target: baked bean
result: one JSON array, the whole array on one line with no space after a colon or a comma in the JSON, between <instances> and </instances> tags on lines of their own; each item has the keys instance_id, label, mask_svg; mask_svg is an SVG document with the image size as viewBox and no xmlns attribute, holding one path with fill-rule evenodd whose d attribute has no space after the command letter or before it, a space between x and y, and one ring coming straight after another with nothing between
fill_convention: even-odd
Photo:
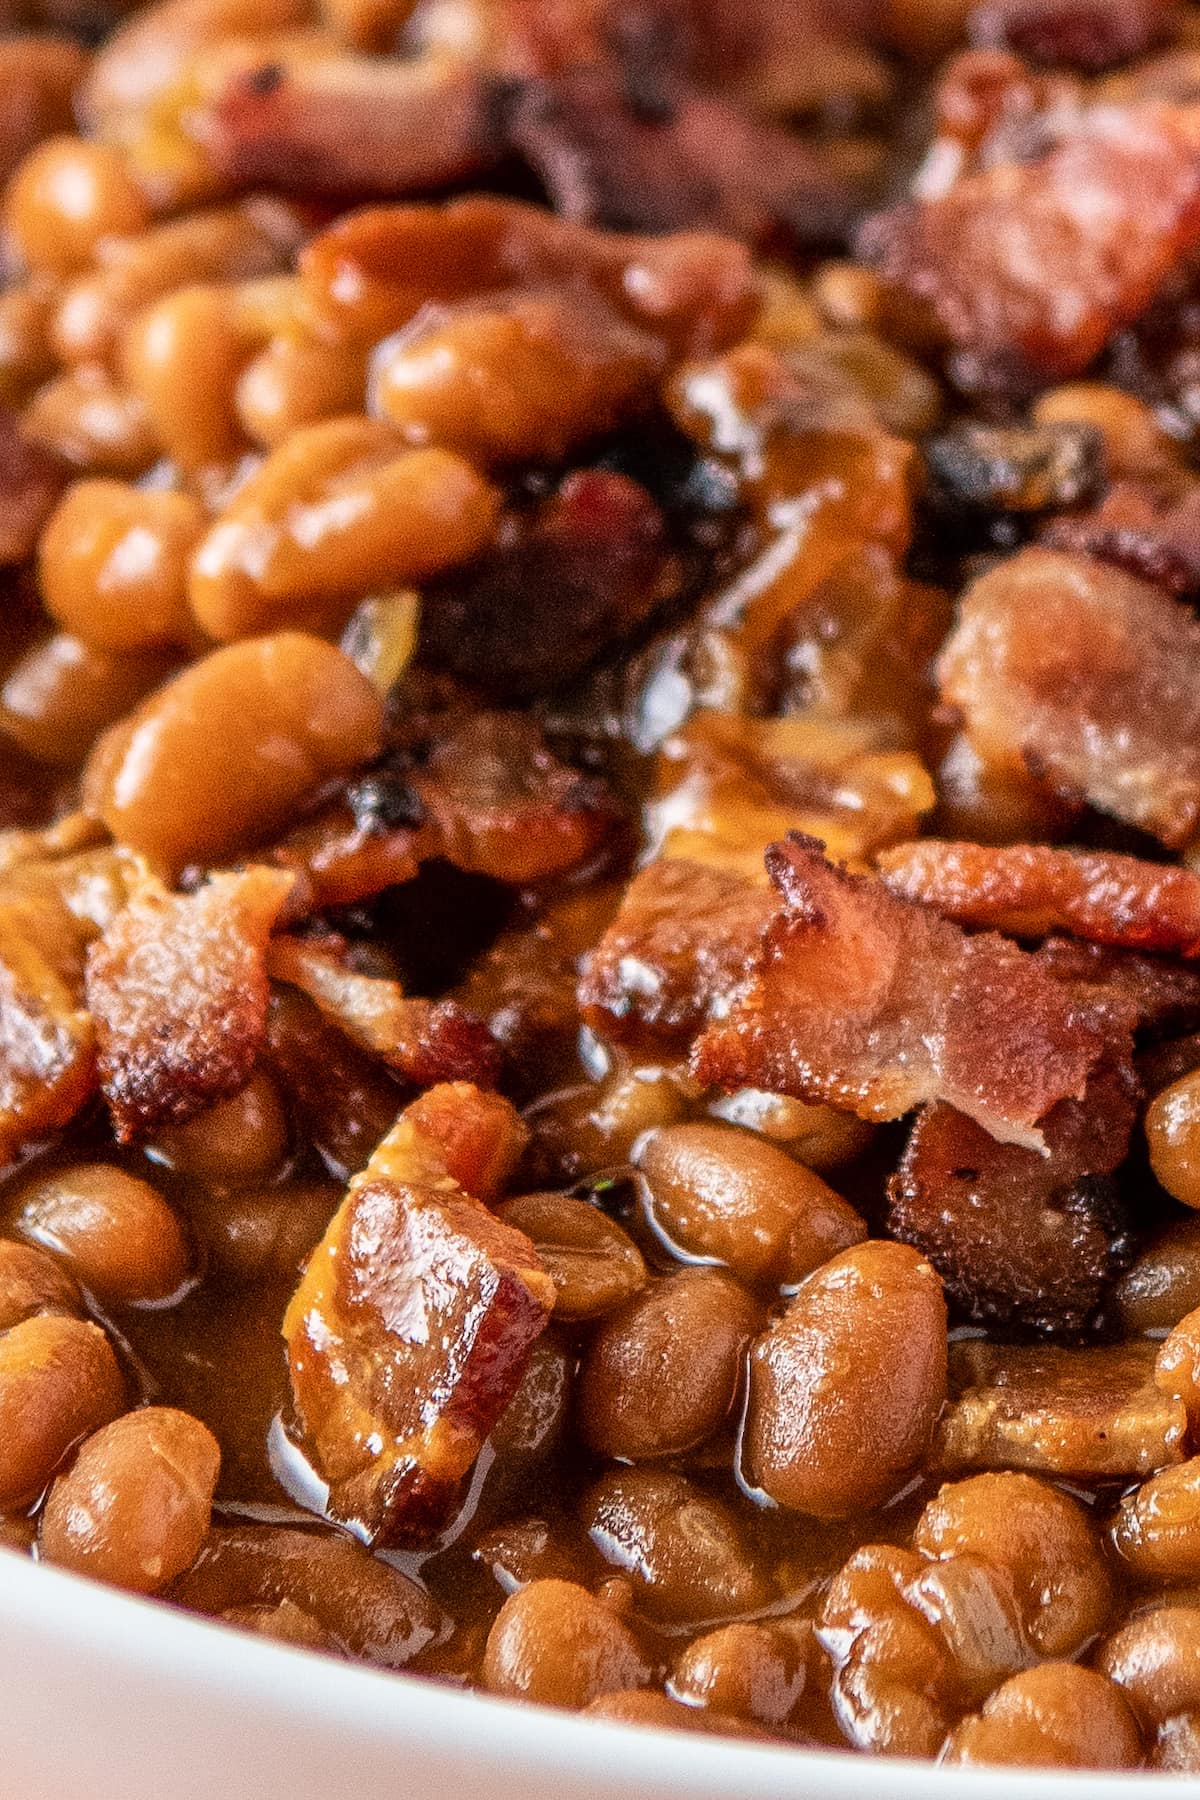
<instances>
[{"instance_id":1,"label":"baked bean","mask_svg":"<svg viewBox=\"0 0 1200 1800\"><path fill-rule=\"evenodd\" d=\"M306 0L157 0L154 4L136 9L107 40L94 61L81 98L81 110L89 123L116 127L126 112L147 104L173 87L190 55L229 36L248 38L309 24L311 15Z\"/></svg>"},{"instance_id":2,"label":"baked bean","mask_svg":"<svg viewBox=\"0 0 1200 1800\"><path fill-rule=\"evenodd\" d=\"M1200 1208L1200 1070L1196 1070L1175 1081L1154 1098L1146 1112L1144 1126L1151 1166L1157 1180L1175 1199L1192 1208Z\"/></svg>"},{"instance_id":3,"label":"baked bean","mask_svg":"<svg viewBox=\"0 0 1200 1800\"><path fill-rule=\"evenodd\" d=\"M0 405L20 407L40 384L48 380L55 370L55 355L49 339L50 322L54 304L54 289L50 283L39 284L28 281L0 292Z\"/></svg>"},{"instance_id":4,"label":"baked bean","mask_svg":"<svg viewBox=\"0 0 1200 1800\"><path fill-rule=\"evenodd\" d=\"M1189 1605L1165 1604L1133 1618L1104 1642L1096 1657L1098 1668L1122 1689L1142 1725L1151 1732L1177 1715L1200 1711L1200 1608Z\"/></svg>"},{"instance_id":5,"label":"baked bean","mask_svg":"<svg viewBox=\"0 0 1200 1800\"><path fill-rule=\"evenodd\" d=\"M553 1706L578 1709L603 1694L646 1686L650 1678L650 1665L630 1627L611 1609L576 1583L544 1578L531 1583L506 1601L489 1632L482 1671L484 1685L491 1691Z\"/></svg>"},{"instance_id":6,"label":"baked bean","mask_svg":"<svg viewBox=\"0 0 1200 1800\"><path fill-rule=\"evenodd\" d=\"M1186 1315L1172 1330L1158 1353L1155 1369L1155 1384L1165 1392L1181 1400L1188 1415L1189 1430L1194 1438L1200 1423L1200 1308Z\"/></svg>"},{"instance_id":7,"label":"baked bean","mask_svg":"<svg viewBox=\"0 0 1200 1800\"><path fill-rule=\"evenodd\" d=\"M552 1334L546 1334L536 1340L529 1353L519 1385L492 1430L489 1440L495 1458L488 1479L492 1490L516 1488L532 1468L543 1462L561 1440L569 1409L574 1360Z\"/></svg>"},{"instance_id":8,"label":"baked bean","mask_svg":"<svg viewBox=\"0 0 1200 1800\"><path fill-rule=\"evenodd\" d=\"M76 1316L83 1312L83 1303L76 1283L56 1259L38 1247L0 1237L0 1333L28 1318L42 1314L61 1314Z\"/></svg>"},{"instance_id":9,"label":"baked bean","mask_svg":"<svg viewBox=\"0 0 1200 1800\"><path fill-rule=\"evenodd\" d=\"M821 265L813 280L813 299L822 316L832 325L850 328L869 329L881 323L884 306L880 279L874 272L851 262L830 260Z\"/></svg>"},{"instance_id":10,"label":"baked bean","mask_svg":"<svg viewBox=\"0 0 1200 1800\"><path fill-rule=\"evenodd\" d=\"M534 1134L537 1169L564 1178L574 1178L628 1159L643 1133L681 1118L688 1110L683 1088L671 1072L655 1068L647 1072L618 1068L600 1083L588 1083L550 1096L529 1109L528 1120Z\"/></svg>"},{"instance_id":11,"label":"baked bean","mask_svg":"<svg viewBox=\"0 0 1200 1800\"><path fill-rule=\"evenodd\" d=\"M336 648L301 633L284 633L221 648L191 665L95 745L84 776L85 804L121 841L168 870L192 861L219 861L276 830L323 781L372 760L380 745L381 702L373 687Z\"/></svg>"},{"instance_id":12,"label":"baked bean","mask_svg":"<svg viewBox=\"0 0 1200 1800\"><path fill-rule=\"evenodd\" d=\"M188 1276L190 1257L181 1224L156 1189L147 1182L109 1164L74 1164L40 1177L18 1192L12 1215L13 1228L25 1238L59 1255L72 1275L103 1302L117 1305L161 1301L178 1291Z\"/></svg>"},{"instance_id":13,"label":"baked bean","mask_svg":"<svg viewBox=\"0 0 1200 1800\"><path fill-rule=\"evenodd\" d=\"M670 1126L650 1136L637 1159L649 1185L651 1218L656 1226L685 1253L723 1263L744 1280L798 1281L833 1255L866 1237L866 1227L860 1216L818 1176L777 1147L749 1133L716 1123L699 1122Z\"/></svg>"},{"instance_id":14,"label":"baked bean","mask_svg":"<svg viewBox=\"0 0 1200 1800\"><path fill-rule=\"evenodd\" d=\"M366 357L362 351L292 334L276 337L243 367L233 396L236 415L246 436L269 449L282 442L291 432L315 422L362 409L365 403Z\"/></svg>"},{"instance_id":15,"label":"baked bean","mask_svg":"<svg viewBox=\"0 0 1200 1800\"><path fill-rule=\"evenodd\" d=\"M195 285L166 296L141 312L125 332L121 353L122 378L143 404L159 449L189 472L234 459L247 442L233 409L234 388L242 366L255 345L239 322L233 292L227 287Z\"/></svg>"},{"instance_id":16,"label":"baked bean","mask_svg":"<svg viewBox=\"0 0 1200 1800\"><path fill-rule=\"evenodd\" d=\"M980 1713L963 1721L949 1738L942 1760L952 1764L1013 1764L1026 1766L1110 1769L1137 1768L1141 1761L1141 1744L1137 1726L1121 1691L1103 1676L1070 1663L1048 1662L1011 1677L986 1701Z\"/></svg>"},{"instance_id":17,"label":"baked bean","mask_svg":"<svg viewBox=\"0 0 1200 1800\"><path fill-rule=\"evenodd\" d=\"M606 1694L589 1703L583 1710L585 1716L630 1726L729 1735L737 1737L759 1737L767 1734L755 1730L746 1721L682 1703L666 1694L652 1689L638 1689L624 1692Z\"/></svg>"},{"instance_id":18,"label":"baked bean","mask_svg":"<svg viewBox=\"0 0 1200 1800\"><path fill-rule=\"evenodd\" d=\"M769 1582L752 1555L732 1510L679 1474L649 1469L617 1469L602 1477L582 1500L581 1519L599 1553L630 1579L638 1606L649 1616L664 1623L697 1625L760 1609L772 1597Z\"/></svg>"},{"instance_id":19,"label":"baked bean","mask_svg":"<svg viewBox=\"0 0 1200 1800\"><path fill-rule=\"evenodd\" d=\"M44 1488L72 1444L114 1418L125 1406L125 1384L106 1335L97 1325L75 1318L47 1314L25 1319L0 1336L0 1512L33 1499Z\"/></svg>"},{"instance_id":20,"label":"baked bean","mask_svg":"<svg viewBox=\"0 0 1200 1800\"><path fill-rule=\"evenodd\" d=\"M729 1416L741 1383L747 1345L761 1321L758 1307L733 1279L715 1270L685 1269L655 1282L604 1321L584 1353L580 1374L577 1421L585 1443L602 1454L631 1460L678 1453L706 1440Z\"/></svg>"},{"instance_id":21,"label":"baked bean","mask_svg":"<svg viewBox=\"0 0 1200 1800\"><path fill-rule=\"evenodd\" d=\"M1141 1577L1168 1581L1200 1578L1200 1457L1161 1470L1121 1500L1113 1525L1113 1542L1127 1564Z\"/></svg>"},{"instance_id":22,"label":"baked bean","mask_svg":"<svg viewBox=\"0 0 1200 1800\"><path fill-rule=\"evenodd\" d=\"M159 451L142 398L118 382L102 365L87 362L69 370L39 389L21 415L25 434L45 444L85 472L135 479L151 467Z\"/></svg>"},{"instance_id":23,"label":"baked bean","mask_svg":"<svg viewBox=\"0 0 1200 1800\"><path fill-rule=\"evenodd\" d=\"M597 1207L562 1193L534 1193L510 1200L497 1209L498 1216L531 1238L556 1287L555 1316L564 1320L579 1321L601 1317L642 1290L648 1277L641 1254L628 1234Z\"/></svg>"},{"instance_id":24,"label":"baked bean","mask_svg":"<svg viewBox=\"0 0 1200 1800\"><path fill-rule=\"evenodd\" d=\"M222 1186L244 1186L265 1182L278 1170L288 1152L288 1125L277 1085L266 1071L259 1069L240 1092L183 1123L160 1131L155 1150L170 1166L200 1182Z\"/></svg>"},{"instance_id":25,"label":"baked bean","mask_svg":"<svg viewBox=\"0 0 1200 1800\"><path fill-rule=\"evenodd\" d=\"M1179 1714L1166 1721L1159 1729L1155 1746L1148 1763L1149 1768L1166 1773L1194 1774L1200 1771L1200 1713Z\"/></svg>"},{"instance_id":26,"label":"baked bean","mask_svg":"<svg viewBox=\"0 0 1200 1800\"><path fill-rule=\"evenodd\" d=\"M806 1619L727 1624L693 1641L675 1660L670 1680L670 1692L693 1707L702 1707L732 1717L776 1727L787 1724L806 1690L815 1651L812 1626Z\"/></svg>"},{"instance_id":27,"label":"baked bean","mask_svg":"<svg viewBox=\"0 0 1200 1800\"><path fill-rule=\"evenodd\" d=\"M235 1607L227 1609L219 1615L223 1622L276 1641L329 1654L339 1654L334 1640L313 1615L286 1599L275 1605Z\"/></svg>"},{"instance_id":28,"label":"baked bean","mask_svg":"<svg viewBox=\"0 0 1200 1800\"><path fill-rule=\"evenodd\" d=\"M531 1517L512 1521L489 1530L476 1540L472 1553L473 1561L489 1569L506 1595L536 1579L550 1578L570 1580L577 1570L579 1558L575 1547L561 1530L557 1530L541 1518Z\"/></svg>"},{"instance_id":29,"label":"baked bean","mask_svg":"<svg viewBox=\"0 0 1200 1800\"><path fill-rule=\"evenodd\" d=\"M133 488L114 481L88 480L73 483L44 528L39 545L39 573L43 603L60 626L94 649L118 653L187 642L193 628L187 604L187 562L203 531L204 519L198 503L187 494Z\"/></svg>"},{"instance_id":30,"label":"baked bean","mask_svg":"<svg viewBox=\"0 0 1200 1800\"><path fill-rule=\"evenodd\" d=\"M984 844L1003 844L1059 838L1071 815L1068 809L1022 770L984 761L965 733L953 737L936 772L938 808L931 825L943 836Z\"/></svg>"},{"instance_id":31,"label":"baked bean","mask_svg":"<svg viewBox=\"0 0 1200 1800\"><path fill-rule=\"evenodd\" d=\"M118 152L106 144L65 135L44 141L25 158L8 186L3 220L18 254L29 267L64 274L85 267L103 237L135 234L148 222L149 212L145 199L127 172Z\"/></svg>"},{"instance_id":32,"label":"baked bean","mask_svg":"<svg viewBox=\"0 0 1200 1800\"><path fill-rule=\"evenodd\" d=\"M46 1560L134 1592L156 1593L191 1564L208 1532L221 1449L207 1427L190 1415L168 1407L147 1407L120 1417L87 1439L69 1470L52 1485L41 1519L40 1546Z\"/></svg>"},{"instance_id":33,"label":"baked bean","mask_svg":"<svg viewBox=\"0 0 1200 1800\"><path fill-rule=\"evenodd\" d=\"M202 1189L190 1196L189 1215L208 1256L209 1264L226 1280L245 1287L295 1278L323 1234L343 1194L338 1184L313 1178L263 1190L253 1188L224 1193Z\"/></svg>"},{"instance_id":34,"label":"baked bean","mask_svg":"<svg viewBox=\"0 0 1200 1800\"><path fill-rule=\"evenodd\" d=\"M209 634L219 639L236 638L283 623L321 620L341 624L363 594L404 586L473 555L492 535L498 496L463 460L440 449L406 451L392 428L364 417L324 422L293 433L243 486L200 545L193 563L190 596L195 617Z\"/></svg>"},{"instance_id":35,"label":"baked bean","mask_svg":"<svg viewBox=\"0 0 1200 1800\"><path fill-rule=\"evenodd\" d=\"M97 733L104 731L165 679L172 665L166 652L152 651L120 655L98 650L63 632L43 640L19 658L0 687L0 730L32 756L57 766L77 767L87 755Z\"/></svg>"},{"instance_id":36,"label":"baked bean","mask_svg":"<svg viewBox=\"0 0 1200 1800\"><path fill-rule=\"evenodd\" d=\"M1187 1217L1172 1221L1144 1248L1116 1285L1114 1295L1122 1325L1131 1335L1169 1330L1187 1313L1200 1306L1200 1218Z\"/></svg>"},{"instance_id":37,"label":"baked bean","mask_svg":"<svg viewBox=\"0 0 1200 1800\"><path fill-rule=\"evenodd\" d=\"M872 1141L876 1127L870 1122L825 1105L812 1105L788 1096L770 1094L757 1090L743 1089L714 1100L707 1109L714 1118L749 1129L758 1136L778 1143L791 1157L811 1169L822 1173L836 1168L860 1155Z\"/></svg>"},{"instance_id":38,"label":"baked bean","mask_svg":"<svg viewBox=\"0 0 1200 1800\"><path fill-rule=\"evenodd\" d=\"M821 1517L841 1517L884 1501L926 1451L946 1394L946 1310L940 1280L918 1252L892 1242L869 1241L839 1254L803 1282L784 1317L760 1339L751 1356L743 1457L748 1480L780 1504Z\"/></svg>"}]
</instances>

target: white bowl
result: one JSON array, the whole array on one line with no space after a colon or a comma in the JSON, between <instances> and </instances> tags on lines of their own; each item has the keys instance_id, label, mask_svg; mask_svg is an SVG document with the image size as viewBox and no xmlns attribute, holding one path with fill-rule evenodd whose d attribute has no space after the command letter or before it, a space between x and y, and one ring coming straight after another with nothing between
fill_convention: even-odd
<instances>
[{"instance_id":1,"label":"white bowl","mask_svg":"<svg viewBox=\"0 0 1200 1800\"><path fill-rule=\"evenodd\" d=\"M1140 1800L1200 1788L1195 1778L949 1770L914 1762L821 1754L613 1725L470 1695L414 1678L376 1673L281 1646L100 1587L0 1550L0 1800L779 1800Z\"/></svg>"}]
</instances>

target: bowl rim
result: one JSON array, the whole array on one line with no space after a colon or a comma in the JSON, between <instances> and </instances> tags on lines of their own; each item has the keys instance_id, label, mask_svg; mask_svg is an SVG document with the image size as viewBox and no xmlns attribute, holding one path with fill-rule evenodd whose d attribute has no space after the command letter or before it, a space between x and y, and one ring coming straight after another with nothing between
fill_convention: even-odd
<instances>
[{"instance_id":1,"label":"bowl rim","mask_svg":"<svg viewBox=\"0 0 1200 1800\"><path fill-rule=\"evenodd\" d=\"M445 1767L450 1783L496 1765L497 1744L502 1744L506 1782L519 1791L582 1791L603 1800L794 1800L802 1793L826 1800L1082 1800L1146 1800L1185 1785L1199 1792L1195 1777L1140 1773L1052 1772L950 1768L917 1761L801 1749L588 1720L537 1705L478 1694L424 1678L369 1669L240 1632L161 1603L115 1591L8 1550L0 1550L0 1637L15 1648L26 1634L63 1669L69 1688L72 1665L117 1696L163 1686L201 1722L251 1710L266 1739L298 1726L400 1755L408 1753ZM0 1682L0 1737L22 1728L16 1712L7 1717L6 1685Z\"/></svg>"}]
</instances>

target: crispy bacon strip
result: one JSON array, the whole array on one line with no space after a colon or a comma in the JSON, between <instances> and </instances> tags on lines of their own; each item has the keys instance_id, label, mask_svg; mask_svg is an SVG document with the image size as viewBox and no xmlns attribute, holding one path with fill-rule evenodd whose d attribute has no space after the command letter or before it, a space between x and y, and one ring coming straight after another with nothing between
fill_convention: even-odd
<instances>
[{"instance_id":1,"label":"crispy bacon strip","mask_svg":"<svg viewBox=\"0 0 1200 1800\"><path fill-rule=\"evenodd\" d=\"M1046 153L1030 161L1007 160L962 179L940 197L900 205L868 222L860 237L860 251L890 285L926 312L958 357L954 372L967 385L1024 388L1082 372L1118 329L1139 317L1168 276L1200 241L1200 110L1157 102L1095 107L1080 115Z\"/></svg>"},{"instance_id":2,"label":"crispy bacon strip","mask_svg":"<svg viewBox=\"0 0 1200 1800\"><path fill-rule=\"evenodd\" d=\"M1030 547L972 583L961 601L959 623L943 648L938 671L944 699L962 709L971 739L984 757L1002 765L1023 764L1051 787L1152 833L1172 848L1188 841L1200 820L1200 621L1160 589L1086 557Z\"/></svg>"},{"instance_id":3,"label":"crispy bacon strip","mask_svg":"<svg viewBox=\"0 0 1200 1800\"><path fill-rule=\"evenodd\" d=\"M86 991L98 1038L100 1080L120 1142L129 1142L165 1124L178 1123L239 1090L248 1079L265 1039L268 991L265 957L269 933L292 888L291 875L258 865L240 873L220 873L194 894L174 895L149 878L87 952Z\"/></svg>"},{"instance_id":4,"label":"crispy bacon strip","mask_svg":"<svg viewBox=\"0 0 1200 1800\"><path fill-rule=\"evenodd\" d=\"M1095 942L1195 957L1200 954L1200 877L1188 869L1108 852L1080 852L1029 844L990 846L930 839L898 845L878 853L876 861L887 887L903 898L923 904L967 927L994 929L1015 937L1038 938L1062 931Z\"/></svg>"},{"instance_id":5,"label":"crispy bacon strip","mask_svg":"<svg viewBox=\"0 0 1200 1800\"><path fill-rule=\"evenodd\" d=\"M814 840L794 837L767 852L768 869L783 897L783 907L764 935L752 985L701 1037L693 1055L693 1070L704 1083L729 1088L749 1086L831 1104L874 1120L891 1119L933 1099L944 1099L1002 1141L1043 1149L1038 1122L1065 1096L1079 1096L1106 1047L1105 1011L1057 983L1033 958L994 934L969 938L956 925L891 894L881 883L847 874L826 862Z\"/></svg>"}]
</instances>

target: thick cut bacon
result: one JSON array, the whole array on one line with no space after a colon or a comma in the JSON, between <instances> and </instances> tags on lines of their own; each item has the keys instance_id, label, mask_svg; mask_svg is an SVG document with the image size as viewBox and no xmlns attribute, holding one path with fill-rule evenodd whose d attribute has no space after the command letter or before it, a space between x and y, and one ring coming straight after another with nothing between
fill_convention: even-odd
<instances>
[{"instance_id":1,"label":"thick cut bacon","mask_svg":"<svg viewBox=\"0 0 1200 1800\"><path fill-rule=\"evenodd\" d=\"M1108 1028L1103 1005L1069 992L1028 955L993 933L969 939L958 926L891 894L882 884L832 867L813 840L793 837L768 851L767 864L785 904L763 938L752 984L722 1020L710 1024L694 1051L694 1071L704 1083L730 1088L748 1086L824 1102L872 1119L891 1119L933 1099L944 1099L1002 1141L1042 1149L1039 1121L1064 1097L1082 1095L1088 1075L1105 1052Z\"/></svg>"},{"instance_id":2,"label":"thick cut bacon","mask_svg":"<svg viewBox=\"0 0 1200 1800\"><path fill-rule=\"evenodd\" d=\"M1057 931L1100 943L1195 957L1200 954L1200 876L1188 869L1108 852L1078 852L1027 843L993 847L928 839L895 846L877 853L877 864L888 889L906 899L927 905L966 927L994 929L1015 937L1040 938Z\"/></svg>"},{"instance_id":3,"label":"thick cut bacon","mask_svg":"<svg viewBox=\"0 0 1200 1800\"><path fill-rule=\"evenodd\" d=\"M959 622L939 658L942 697L962 710L971 739L985 759L1009 767L1022 764L1055 791L1089 803L1156 836L1173 848L1188 841L1200 820L1200 621L1160 589L1086 557L1030 547L978 579L962 598Z\"/></svg>"},{"instance_id":4,"label":"thick cut bacon","mask_svg":"<svg viewBox=\"0 0 1200 1800\"><path fill-rule=\"evenodd\" d=\"M777 910L777 900L770 890L746 876L682 857L658 859L639 872L629 884L617 915L590 958L579 988L579 1000L588 1021L603 1038L649 1049L684 1048L707 1021L728 1004L746 980L761 933Z\"/></svg>"},{"instance_id":5,"label":"thick cut bacon","mask_svg":"<svg viewBox=\"0 0 1200 1800\"><path fill-rule=\"evenodd\" d=\"M860 237L860 252L905 299L923 309L956 354L955 374L967 385L1029 388L1080 372L1092 362L1117 330L1136 319L1200 240L1200 109L1146 101L1138 105L1095 107L1076 117L1047 152L1031 161L1008 160L965 177L939 197L900 205L868 222Z\"/></svg>"},{"instance_id":6,"label":"thick cut bacon","mask_svg":"<svg viewBox=\"0 0 1200 1800\"><path fill-rule=\"evenodd\" d=\"M1073 987L1078 994L1090 991L1113 1008L1113 1018L1126 1017L1142 1042L1190 1031L1200 1024L1200 969L1171 957L1139 954L1073 938L1050 937L1034 952L1038 961L1058 980Z\"/></svg>"},{"instance_id":7,"label":"thick cut bacon","mask_svg":"<svg viewBox=\"0 0 1200 1800\"><path fill-rule=\"evenodd\" d=\"M100 1080L119 1140L127 1142L165 1124L178 1123L243 1087L265 1040L268 994L265 954L270 931L293 886L290 874L261 866L239 873L218 874L194 894L173 895L148 879L87 953L86 994L97 1032Z\"/></svg>"}]
</instances>

